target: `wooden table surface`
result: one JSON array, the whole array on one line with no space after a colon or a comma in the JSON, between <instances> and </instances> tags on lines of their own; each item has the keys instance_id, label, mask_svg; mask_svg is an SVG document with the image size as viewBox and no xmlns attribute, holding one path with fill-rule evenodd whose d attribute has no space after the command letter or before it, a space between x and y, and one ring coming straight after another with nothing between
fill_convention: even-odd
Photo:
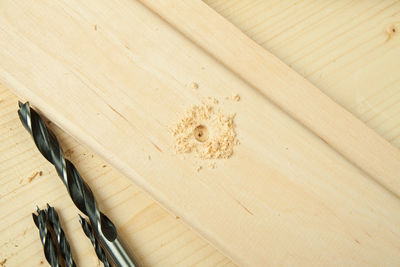
<instances>
[{"instance_id":1,"label":"wooden table surface","mask_svg":"<svg viewBox=\"0 0 400 267\"><path fill-rule=\"evenodd\" d=\"M276 55L380 134L395 146L400 147L400 2L396 1L264 1L208 1L209 4L257 42ZM0 266L18 266L22 263L32 266L46 263L37 230L30 216L36 205L43 207L48 202L59 211L63 226L72 245L73 253L79 265L90 266L98 263L93 250L80 228L77 218L78 213L52 166L38 152L30 137L20 124L17 114L17 99L8 89L0 85L0 121L1 125L0 160L0 221L2 226L0 232ZM146 266L235 266L232 262L205 241L173 215L167 212L103 160L81 145L54 125L50 124L57 135L69 158L76 164L82 175L92 188L104 212L115 221L121 234L142 259Z\"/></svg>"}]
</instances>

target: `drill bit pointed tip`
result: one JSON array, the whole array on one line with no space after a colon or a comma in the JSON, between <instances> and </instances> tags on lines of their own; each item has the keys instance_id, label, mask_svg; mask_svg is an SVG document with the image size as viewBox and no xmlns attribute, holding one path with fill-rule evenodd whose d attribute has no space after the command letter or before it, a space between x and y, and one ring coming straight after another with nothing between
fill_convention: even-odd
<instances>
[{"instance_id":1,"label":"drill bit pointed tip","mask_svg":"<svg viewBox=\"0 0 400 267\"><path fill-rule=\"evenodd\" d=\"M51 234L51 233L48 228L47 222L48 222L46 213L44 210L40 210L37 206L37 210L38 214L32 213L34 222L37 227L39 231L40 239L42 243L43 246L46 259L52 267L56 267L60 266L60 259L57 252L56 245L53 240Z\"/></svg>"}]
</instances>

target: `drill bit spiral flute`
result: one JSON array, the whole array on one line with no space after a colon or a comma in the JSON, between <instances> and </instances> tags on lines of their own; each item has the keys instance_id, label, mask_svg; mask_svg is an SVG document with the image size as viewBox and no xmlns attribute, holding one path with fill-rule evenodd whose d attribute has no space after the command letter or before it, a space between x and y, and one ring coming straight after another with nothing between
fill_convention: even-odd
<instances>
[{"instance_id":1,"label":"drill bit spiral flute","mask_svg":"<svg viewBox=\"0 0 400 267\"><path fill-rule=\"evenodd\" d=\"M37 215L34 213L32 214L33 218L35 224L39 230L40 238L43 246L46 259L51 266L52 267L59 267L61 266L60 262L60 258L58 256L56 245L52 238L50 233L47 227L48 220L47 219L47 215L45 210L41 210L37 207Z\"/></svg>"},{"instance_id":2,"label":"drill bit spiral flute","mask_svg":"<svg viewBox=\"0 0 400 267\"><path fill-rule=\"evenodd\" d=\"M89 223L88 223L86 219L85 219L79 215L80 218L79 219L80 223L85 234L90 240L95 250L97 256L100 261L103 262L104 266L105 267L110 267L108 260L104 251L98 242L95 238L93 230Z\"/></svg>"},{"instance_id":3,"label":"drill bit spiral flute","mask_svg":"<svg viewBox=\"0 0 400 267\"><path fill-rule=\"evenodd\" d=\"M89 186L85 183L73 164L69 160L64 158L63 152L53 132L47 128L43 120L35 110L31 109L28 101L23 105L20 101L18 113L21 121L27 131L31 134L38 149L45 158L54 165L59 176L67 188L71 198L80 211L88 217L96 237L102 246L108 253L115 265L120 266L127 266L131 267L138 266L128 254L121 242L118 236L116 228L112 222L104 214L99 211L93 194Z\"/></svg>"},{"instance_id":4,"label":"drill bit spiral flute","mask_svg":"<svg viewBox=\"0 0 400 267\"><path fill-rule=\"evenodd\" d=\"M60 220L58 214L53 207L48 204L47 205L47 219L55 235L59 249L64 260L65 264L66 267L76 267L76 263L74 262L68 241L64 232L61 226Z\"/></svg>"}]
</instances>

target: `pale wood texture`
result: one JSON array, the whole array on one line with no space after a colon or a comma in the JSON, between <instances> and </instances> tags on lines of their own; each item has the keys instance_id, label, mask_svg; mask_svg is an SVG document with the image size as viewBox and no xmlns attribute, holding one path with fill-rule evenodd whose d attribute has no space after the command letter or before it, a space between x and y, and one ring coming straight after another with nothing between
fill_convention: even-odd
<instances>
[{"instance_id":1,"label":"pale wood texture","mask_svg":"<svg viewBox=\"0 0 400 267\"><path fill-rule=\"evenodd\" d=\"M176 255L179 255L188 251L190 251L183 248L175 252L173 248L169 249L168 248L171 246L167 243L164 247L165 247L167 252L172 254L168 257L166 258L166 262L172 263L175 261L168 261L168 258L178 257L180 257ZM291 260L291 257L293 257L293 259L296 259L295 263L302 263L306 264L309 263L307 258L302 259L304 260L303 263L300 259L299 261L297 253L295 253L295 254L287 256L289 261ZM159 232L161 236L161 233L167 228L163 228L160 226L164 224L160 223L158 226L154 226L159 228L155 228L154 229L158 229L156 233L158 233ZM37 240L35 239L35 243L33 240L31 244L36 247L38 253L40 246L41 245L36 242ZM147 224L147 220L152 220L152 217L148 216L149 217L144 217L148 219L143 219L144 222L143 225ZM149 262L152 263L153 258L152 257L150 254L149 256L143 258L148 259ZM382 236L381 233L375 232L373 238L376 238L377 236L381 237ZM136 237L132 237L132 244L135 244L136 241L138 241L139 243L140 239L136 240ZM140 204L142 200L140 199L135 199L136 202L128 202L131 203L137 203L138 205ZM28 221L28 220L26 217L24 226L28 225ZM193 254L198 256L197 257L201 258L204 257L200 254ZM380 256L377 254L371 256L372 258L374 257L376 258ZM359 242L361 241L359 239L355 239L355 244ZM135 217L135 219L140 218L144 218L139 215ZM58 194L61 194L61 191L65 193L66 192L62 191L63 187L59 189L60 193ZM398 239L395 240L397 240L394 244L396 245L394 246L398 246ZM96 162L97 165L92 165L98 167L99 164L101 164L100 162ZM345 228L349 230L353 228L350 226L349 226ZM31 151L32 154L35 154L33 150L33 146L30 151ZM94 177L93 180L93 182L96 178L96 182L97 184L97 179L101 179L99 178ZM376 198L380 196L375 196L370 199L374 199ZM28 176L30 172L26 172L25 175ZM29 207L28 213L31 212L31 208ZM388 60L384 62L394 62L387 59ZM28 143L30 141L26 139L25 141L27 141L24 143ZM131 225L131 224L133 220L129 221L129 225ZM8 251L16 251L14 250L10 250L12 249L8 248ZM394 256L393 257L389 258L388 263L390 259L395 259L397 258L393 258ZM19 124L20 123L15 121L15 125ZM102 201L106 201L106 197L107 198L106 196ZM123 205L118 203L117 205L116 203L116 207L119 205ZM357 202L360 206L361 201ZM394 220L394 218L390 218L389 220ZM146 238L144 235L143 239L146 240ZM344 255L341 259L346 258ZM178 234L176 238L180 238ZM175 240L175 238L171 238L171 240ZM330 253L333 251L329 251L326 253ZM334 23L334 20L332 20L331 23ZM373 219L375 220L378 219L374 217ZM362 254L362 252L358 252L361 253L356 255L358 255ZM89 160L87 159L85 159L85 162ZM115 214L114 214L113 216L119 216ZM23 131L24 130L21 130L21 135ZM236 18L240 16L238 14ZM30 204L32 202L26 202ZM118 219L117 217L118 221L120 221L119 217ZM32 235L32 241L33 239L33 233ZM154 260L153 262L155 262L158 260ZM352 54L349 54L349 58L351 55ZM192 246L188 245L189 248ZM127 207L124 208L125 211ZM21 216L21 213L19 213L20 215L18 216ZM355 231L357 232L355 233L361 233L359 232ZM276 259L277 258L271 257L272 258ZM7 143L5 142L4 142L5 145ZM26 147L25 144L23 147ZM25 261L20 261L23 262L27 262ZM184 263L183 266L186 266ZM88 173L89 174L90 174L89 170ZM365 199L367 198L363 198L361 199ZM60 202L60 204L62 203L64 202ZM120 211L118 212L122 212L124 211ZM347 216L351 216L353 215L349 215ZM186 261L187 265L190 265L187 263ZM284 10L283 8L282 13ZM21 157L21 154L20 156L17 157ZM273 236L269 237L272 238ZM314 261L317 263L319 262ZM312 63L309 64L312 65ZM117 189L116 193L118 191ZM46 201L48 201L47 200L43 200ZM3 204L2 207L4 207ZM73 208L71 207L70 207L71 209ZM340 215L343 216L343 214ZM153 226L149 226L152 227L154 227ZM343 241L347 239L342 240ZM288 244L289 246L291 245L289 244ZM365 247L360 248L361 249ZM297 255L297 259L296 256L296 254ZM370 258L371 257L367 258L370 259ZM250 13L245 13L248 14ZM119 184L119 179L118 182ZM277 198L280 199L282 198ZM37 236L34 237L36 238ZM323 240L322 242L324 243ZM338 249L340 248L335 248ZM220 254L215 254L218 255ZM248 10L247 8L246 10ZM385 12L387 12L386 10ZM98 27L100 27L99 25ZM383 65L382 63L381 65ZM13 112L15 112L14 110ZM3 142L1 143L3 144ZM22 145L20 146L22 147ZM38 158L40 158L39 156ZM113 182L115 182L114 180ZM106 190L105 188L104 190ZM7 190L6 192L8 192ZM383 192L382 194L384 194ZM45 198L47 199L47 197ZM288 201L287 199L286 201ZM388 203L390 203L389 201ZM125 205L127 206L129 205ZM131 206L130 204L129 206ZM372 206L374 206L373 204ZM395 214L394 216L396 216ZM30 221L30 217L29 218ZM163 221L162 219L161 221ZM172 221L174 221L173 219ZM29 225L30 226L31 226L30 224ZM343 226L342 224L341 226ZM370 234L369 232L368 234ZM383 255L382 253L381 255ZM194 255L193 257L195 257ZM16 258L15 260L17 260ZM316 260L315 258L314 260ZM277 263L276 261L275 263ZM33 265L35 265L34 263ZM153 266L152 264L151 266ZM32 230L33 232L33 229ZM312 240L312 237L311 238ZM168 263L167 264L168 266Z\"/></svg>"},{"instance_id":2,"label":"pale wood texture","mask_svg":"<svg viewBox=\"0 0 400 267\"><path fill-rule=\"evenodd\" d=\"M309 80L329 96L354 114L395 146L400 147L400 1L321 1L307 0L297 1L287 0L283 1L265 0L244 1L238 0L205 0L208 4L257 42Z\"/></svg>"},{"instance_id":3,"label":"pale wood texture","mask_svg":"<svg viewBox=\"0 0 400 267\"><path fill-rule=\"evenodd\" d=\"M342 108L303 77L295 72L275 56L258 45L233 25L217 14L201 1L188 1L174 0L170 1L154 0L140 0L144 3L200 47L206 51L253 88L288 114L345 157L356 166L363 170L386 188L400 197L400 151L394 147L346 110Z\"/></svg>"},{"instance_id":4,"label":"pale wood texture","mask_svg":"<svg viewBox=\"0 0 400 267\"><path fill-rule=\"evenodd\" d=\"M55 207L59 213L63 227L70 242L73 254L79 266L100 266L89 241L83 233L78 220L78 210L73 204L54 168L39 153L30 136L21 125L16 111L18 98L0 84L1 136L0 134L0 212L0 262L6 261L4 266L47 266L37 228L33 224L31 213L35 211L37 205L44 208L47 202ZM111 166L87 149L80 145L51 122L50 127L56 134L65 151L68 158L72 160L94 192L101 208L116 224L122 237L140 257L145 266L234 266L229 260L182 223L178 217L169 214Z\"/></svg>"}]
</instances>

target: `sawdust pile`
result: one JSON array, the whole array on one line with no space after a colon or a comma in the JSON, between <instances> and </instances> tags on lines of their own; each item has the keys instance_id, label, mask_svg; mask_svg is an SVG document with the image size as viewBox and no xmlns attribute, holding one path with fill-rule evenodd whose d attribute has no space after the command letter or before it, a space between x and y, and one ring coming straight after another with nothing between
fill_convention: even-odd
<instances>
[{"instance_id":1,"label":"sawdust pile","mask_svg":"<svg viewBox=\"0 0 400 267\"><path fill-rule=\"evenodd\" d=\"M189 109L172 131L175 141L174 146L176 153L193 153L198 157L202 159L226 159L232 157L234 146L239 143L236 137L234 119L234 115L229 115L225 114L213 104L217 104L219 102L214 100L212 104L204 103L200 105L196 105Z\"/></svg>"}]
</instances>

